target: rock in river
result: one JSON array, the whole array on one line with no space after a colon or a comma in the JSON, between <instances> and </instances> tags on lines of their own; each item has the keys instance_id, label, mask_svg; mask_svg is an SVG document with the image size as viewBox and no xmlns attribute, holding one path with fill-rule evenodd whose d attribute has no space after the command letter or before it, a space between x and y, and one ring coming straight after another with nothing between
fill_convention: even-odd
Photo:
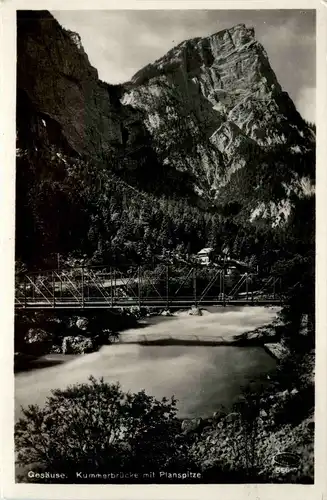
<instances>
[{"instance_id":1,"label":"rock in river","mask_svg":"<svg viewBox=\"0 0 327 500\"><path fill-rule=\"evenodd\" d=\"M79 317L76 322L76 324L77 328L84 331L87 330L89 323L88 319L83 317Z\"/></svg>"},{"instance_id":2,"label":"rock in river","mask_svg":"<svg viewBox=\"0 0 327 500\"><path fill-rule=\"evenodd\" d=\"M80 354L89 353L94 351L94 345L92 339L84 336L78 335L80 336L68 336L63 338L62 347L62 354Z\"/></svg>"},{"instance_id":3,"label":"rock in river","mask_svg":"<svg viewBox=\"0 0 327 500\"><path fill-rule=\"evenodd\" d=\"M50 349L52 345L52 334L40 328L30 328L27 333L24 339L26 344L28 353L36 355L41 355L47 353Z\"/></svg>"}]
</instances>

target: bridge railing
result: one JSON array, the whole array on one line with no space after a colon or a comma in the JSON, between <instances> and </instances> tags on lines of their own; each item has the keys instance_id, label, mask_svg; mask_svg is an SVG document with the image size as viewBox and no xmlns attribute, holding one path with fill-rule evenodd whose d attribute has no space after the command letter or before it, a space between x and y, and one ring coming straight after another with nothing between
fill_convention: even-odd
<instances>
[{"instance_id":1,"label":"bridge railing","mask_svg":"<svg viewBox=\"0 0 327 500\"><path fill-rule=\"evenodd\" d=\"M144 266L138 266L122 269L107 267L100 268L84 267L29 273L16 276L15 307L67 307L71 305L82 307L101 305L108 307L118 307L123 304L140 306L150 304L159 304L166 307L176 303L194 304L213 303L220 301L226 303L237 300L251 302L269 298L276 300L281 300L282 285L280 279L272 276L263 279L251 273L228 275L225 269L218 266L213 267L160 265L152 269Z\"/></svg>"}]
</instances>

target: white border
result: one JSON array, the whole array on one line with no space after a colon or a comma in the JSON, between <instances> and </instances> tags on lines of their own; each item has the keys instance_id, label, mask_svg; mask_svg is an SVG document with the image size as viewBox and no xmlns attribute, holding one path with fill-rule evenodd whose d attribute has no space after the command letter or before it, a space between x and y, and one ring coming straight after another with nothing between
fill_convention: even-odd
<instances>
[{"instance_id":1,"label":"white border","mask_svg":"<svg viewBox=\"0 0 327 500\"><path fill-rule=\"evenodd\" d=\"M0 101L1 105L0 122L0 200L1 212L0 249L1 263L0 313L1 329L0 365L2 386L1 425L1 448L2 498L11 499L23 498L32 500L57 499L131 499L150 500L172 498L194 499L207 498L270 500L286 498L322 500L327 494L327 442L326 438L327 408L326 388L327 344L327 295L326 291L327 277L326 268L327 246L327 235L325 218L327 191L327 124L327 80L326 76L327 46L327 2L313 0L242 0L225 1L201 0L92 0L73 0L69 3L65 0L36 0L32 1L18 0L13 2L5 1L0 8ZM314 486L288 485L140 485L52 485L14 484L13 416L14 412L13 396L14 392L13 361L14 233L15 144L16 38L16 9L58 10L161 9L217 9L228 10L277 9L317 9L317 240L317 274L316 282L317 300L316 400L315 481Z\"/></svg>"}]
</instances>

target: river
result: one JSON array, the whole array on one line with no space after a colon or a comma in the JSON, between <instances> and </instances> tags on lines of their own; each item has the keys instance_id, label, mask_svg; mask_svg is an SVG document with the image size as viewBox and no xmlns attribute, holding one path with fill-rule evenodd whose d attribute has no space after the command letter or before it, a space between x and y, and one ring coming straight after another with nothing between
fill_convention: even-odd
<instances>
[{"instance_id":1,"label":"river","mask_svg":"<svg viewBox=\"0 0 327 500\"><path fill-rule=\"evenodd\" d=\"M142 389L158 398L174 396L178 399L179 417L184 418L209 416L222 404L229 410L241 392L241 388L251 383L256 385L267 379L267 375L275 369L275 361L260 347L172 345L161 345L116 344L109 346L104 346L97 352L81 356L48 355L44 360L45 367L17 373L15 377L15 400L16 420L21 414L20 405L43 404L51 389L64 388L70 384L87 381L89 376L102 377L109 382L119 381L123 389L134 392ZM210 336L238 334L270 322L276 314L276 310L268 308L245 307L241 308L219 309L200 317L178 316L160 321L156 318L150 318L142 331L150 335L180 334L184 333ZM129 330L126 334L131 335L134 330ZM135 333L140 333L140 329L135 329ZM46 366L47 362L53 366Z\"/></svg>"}]
</instances>

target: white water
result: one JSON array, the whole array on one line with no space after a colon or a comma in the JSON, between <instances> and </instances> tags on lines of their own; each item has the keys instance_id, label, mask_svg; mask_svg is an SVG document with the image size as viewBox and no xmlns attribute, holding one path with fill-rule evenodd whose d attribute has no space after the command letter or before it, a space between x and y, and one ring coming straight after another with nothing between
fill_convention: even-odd
<instances>
[{"instance_id":1,"label":"white water","mask_svg":"<svg viewBox=\"0 0 327 500\"><path fill-rule=\"evenodd\" d=\"M259 377L274 369L276 363L261 347L205 346L142 346L135 344L118 344L103 347L97 352L71 359L64 363L55 366L18 373L15 384L16 418L20 416L20 405L43 404L51 389L60 388L79 382L86 382L90 375L97 377L103 376L106 381L111 382L119 381L124 390L137 391L142 389L158 398L169 397L174 394L179 400L178 406L181 417L207 416L214 412L220 404L230 407L240 393L241 388L253 380L258 381ZM176 337L180 335L216 336L220 335L225 337L251 330L261 325L269 323L276 314L276 310L265 308L248 308L225 310L199 317L177 317L147 326L142 332L157 336L172 334ZM129 330L128 335L141 333L139 329Z\"/></svg>"},{"instance_id":2,"label":"white water","mask_svg":"<svg viewBox=\"0 0 327 500\"><path fill-rule=\"evenodd\" d=\"M280 308L274 307L242 307L228 306L230 307L211 308L212 313L207 310L203 311L203 316L191 316L186 312L175 313L178 315L172 318L161 318L158 323L154 318L155 326L154 324L144 329L131 329L121 333L122 340L130 341L136 339L141 341L145 339L152 340L173 338L188 341L196 337L200 340L218 340L233 341L233 337L252 330L260 326L270 323L275 317ZM167 323L167 321L174 321L171 323Z\"/></svg>"}]
</instances>

